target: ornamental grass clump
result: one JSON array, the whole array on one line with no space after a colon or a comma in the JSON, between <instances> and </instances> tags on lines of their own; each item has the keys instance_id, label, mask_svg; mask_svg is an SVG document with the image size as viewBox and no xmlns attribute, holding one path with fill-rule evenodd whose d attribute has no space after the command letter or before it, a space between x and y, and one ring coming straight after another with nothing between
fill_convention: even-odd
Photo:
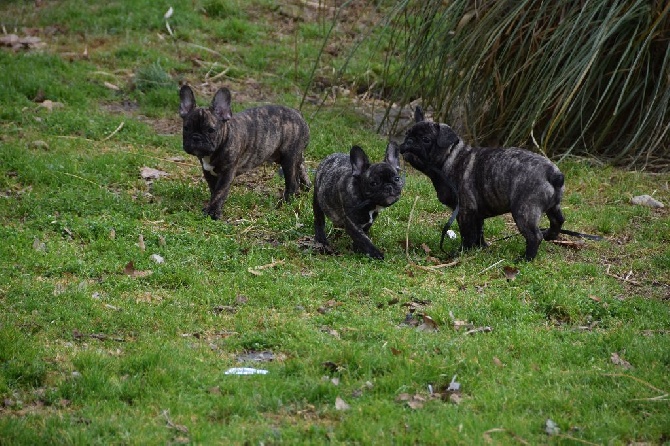
<instances>
[{"instance_id":1,"label":"ornamental grass clump","mask_svg":"<svg viewBox=\"0 0 670 446\"><path fill-rule=\"evenodd\" d=\"M570 1L557 3L528 0L506 0L477 2L470 0L455 0L451 2L399 2L389 23L395 45L393 54L389 53L384 78L395 102L406 103L421 97L424 106L434 109L435 119L454 124L466 138L480 144L522 145L543 152L549 156L582 155L596 156L616 163L667 169L670 147L670 3L659 1ZM397 65L399 55L404 61Z\"/></svg>"}]
</instances>

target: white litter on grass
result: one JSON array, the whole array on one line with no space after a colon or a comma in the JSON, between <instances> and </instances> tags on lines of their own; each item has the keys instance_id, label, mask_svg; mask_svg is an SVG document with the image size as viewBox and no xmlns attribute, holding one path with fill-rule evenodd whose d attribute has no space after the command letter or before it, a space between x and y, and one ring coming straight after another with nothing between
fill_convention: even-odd
<instances>
[{"instance_id":1,"label":"white litter on grass","mask_svg":"<svg viewBox=\"0 0 670 446\"><path fill-rule=\"evenodd\" d=\"M635 205L640 205L649 207L654 208L663 208L664 204L649 195L642 195L640 196L636 196L631 198L631 203Z\"/></svg>"},{"instance_id":2,"label":"white litter on grass","mask_svg":"<svg viewBox=\"0 0 670 446\"><path fill-rule=\"evenodd\" d=\"M152 254L150 257L152 260L158 264L160 264L164 263L164 258L158 254Z\"/></svg>"},{"instance_id":3,"label":"white litter on grass","mask_svg":"<svg viewBox=\"0 0 670 446\"><path fill-rule=\"evenodd\" d=\"M232 368L228 369L225 373L227 375L246 375L263 374L267 374L269 370L258 369L252 368L248 368L244 367L246 368Z\"/></svg>"},{"instance_id":4,"label":"white litter on grass","mask_svg":"<svg viewBox=\"0 0 670 446\"><path fill-rule=\"evenodd\" d=\"M456 233L452 230L448 230L446 234L451 239L455 239L457 237Z\"/></svg>"}]
</instances>

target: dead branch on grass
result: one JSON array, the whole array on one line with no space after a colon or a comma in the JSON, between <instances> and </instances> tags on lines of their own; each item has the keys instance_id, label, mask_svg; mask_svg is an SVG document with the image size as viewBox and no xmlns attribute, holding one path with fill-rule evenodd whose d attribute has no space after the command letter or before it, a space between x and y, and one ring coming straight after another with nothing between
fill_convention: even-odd
<instances>
[{"instance_id":1,"label":"dead branch on grass","mask_svg":"<svg viewBox=\"0 0 670 446\"><path fill-rule=\"evenodd\" d=\"M669 393L663 390L658 388L647 382L634 376L628 374L620 373L608 373L603 376L618 377L624 377L629 378L654 390L663 394L654 397L646 398L635 398L630 401L668 401Z\"/></svg>"},{"instance_id":2,"label":"dead branch on grass","mask_svg":"<svg viewBox=\"0 0 670 446\"><path fill-rule=\"evenodd\" d=\"M620 276L610 272L611 265L608 265L607 270L605 273L608 276L612 277L625 283L628 283L635 286L639 286L643 285L639 282L632 279L630 278L633 274L632 270L628 272L625 276Z\"/></svg>"}]
</instances>

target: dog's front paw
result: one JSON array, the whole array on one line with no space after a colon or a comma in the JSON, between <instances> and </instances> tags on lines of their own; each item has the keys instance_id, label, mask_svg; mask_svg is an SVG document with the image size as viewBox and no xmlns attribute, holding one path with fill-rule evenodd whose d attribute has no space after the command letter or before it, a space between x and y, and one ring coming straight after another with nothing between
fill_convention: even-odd
<instances>
[{"instance_id":1,"label":"dog's front paw","mask_svg":"<svg viewBox=\"0 0 670 446\"><path fill-rule=\"evenodd\" d=\"M372 258L378 260L384 260L384 256L382 252L378 250L375 250L371 252L366 253Z\"/></svg>"},{"instance_id":2,"label":"dog's front paw","mask_svg":"<svg viewBox=\"0 0 670 446\"><path fill-rule=\"evenodd\" d=\"M369 246L367 244L359 243L355 242L352 247L353 251L355 252L364 254L374 259L383 260L384 256L382 252L373 245Z\"/></svg>"},{"instance_id":3,"label":"dog's front paw","mask_svg":"<svg viewBox=\"0 0 670 446\"><path fill-rule=\"evenodd\" d=\"M222 213L220 209L216 209L208 205L202 208L202 210L204 215L211 217L214 220L220 220L222 216Z\"/></svg>"}]
</instances>

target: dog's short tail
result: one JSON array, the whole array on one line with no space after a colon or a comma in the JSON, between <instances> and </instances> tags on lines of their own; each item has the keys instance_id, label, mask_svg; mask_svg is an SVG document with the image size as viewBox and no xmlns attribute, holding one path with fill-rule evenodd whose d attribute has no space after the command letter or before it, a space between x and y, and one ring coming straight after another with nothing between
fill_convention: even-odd
<instances>
[{"instance_id":1,"label":"dog's short tail","mask_svg":"<svg viewBox=\"0 0 670 446\"><path fill-rule=\"evenodd\" d=\"M550 184L551 184L557 189L561 188L564 186L565 178L563 174L559 170L555 169L554 169L550 172L549 173L548 177Z\"/></svg>"}]
</instances>

